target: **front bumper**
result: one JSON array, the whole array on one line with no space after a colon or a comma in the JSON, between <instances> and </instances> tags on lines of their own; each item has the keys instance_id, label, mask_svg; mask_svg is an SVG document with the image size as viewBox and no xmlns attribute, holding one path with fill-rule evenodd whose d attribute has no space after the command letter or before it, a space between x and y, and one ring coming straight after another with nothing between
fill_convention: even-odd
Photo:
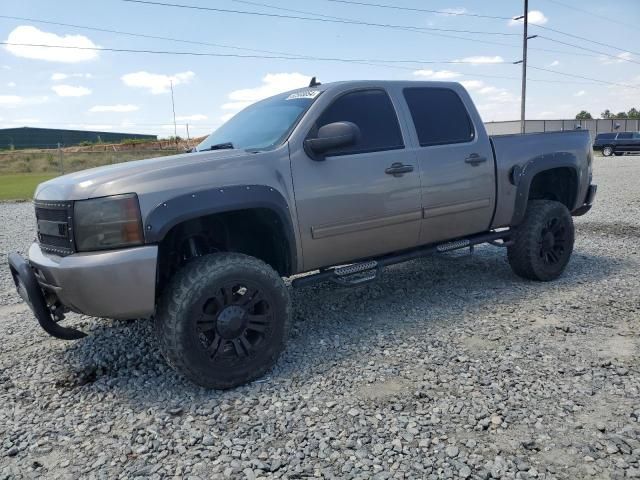
<instances>
[{"instance_id":1,"label":"front bumper","mask_svg":"<svg viewBox=\"0 0 640 480\"><path fill-rule=\"evenodd\" d=\"M595 198L597 190L597 185L589 185L589 187L583 205L579 207L571 213L574 216L580 216L586 214L591 208Z\"/></svg>"},{"instance_id":2,"label":"front bumper","mask_svg":"<svg viewBox=\"0 0 640 480\"><path fill-rule=\"evenodd\" d=\"M118 319L145 318L153 314L155 307L156 270L158 247L154 245L108 251L79 253L63 257L45 254L37 243L32 243L28 253L28 261L42 290L53 292L62 304L72 310L86 315Z\"/></svg>"}]
</instances>

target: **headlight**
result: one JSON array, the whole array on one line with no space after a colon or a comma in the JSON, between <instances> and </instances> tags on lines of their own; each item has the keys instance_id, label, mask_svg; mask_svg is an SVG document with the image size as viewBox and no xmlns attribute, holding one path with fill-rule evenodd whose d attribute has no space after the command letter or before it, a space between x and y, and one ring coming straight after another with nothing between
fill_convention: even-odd
<instances>
[{"instance_id":1,"label":"headlight","mask_svg":"<svg viewBox=\"0 0 640 480\"><path fill-rule=\"evenodd\" d=\"M74 202L74 235L78 251L86 251L110 249L143 244L143 231L140 210L136 194L125 194Z\"/></svg>"}]
</instances>

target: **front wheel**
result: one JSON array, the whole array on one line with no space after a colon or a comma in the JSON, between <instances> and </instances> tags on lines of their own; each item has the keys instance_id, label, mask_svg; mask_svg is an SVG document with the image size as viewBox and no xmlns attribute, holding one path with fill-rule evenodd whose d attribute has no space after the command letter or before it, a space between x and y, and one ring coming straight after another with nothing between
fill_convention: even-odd
<instances>
[{"instance_id":1,"label":"front wheel","mask_svg":"<svg viewBox=\"0 0 640 480\"><path fill-rule=\"evenodd\" d=\"M609 157L607 156L611 156L614 152L614 151L613 147L609 146L605 146L602 150L603 155Z\"/></svg>"},{"instance_id":2,"label":"front wheel","mask_svg":"<svg viewBox=\"0 0 640 480\"><path fill-rule=\"evenodd\" d=\"M542 281L549 281L558 278L564 270L572 253L574 242L574 227L572 217L566 206L559 202L547 200L533 200L529 202L523 222L515 228L512 237L513 242L508 248L508 260L513 271L518 275L527 279Z\"/></svg>"},{"instance_id":3,"label":"front wheel","mask_svg":"<svg viewBox=\"0 0 640 480\"><path fill-rule=\"evenodd\" d=\"M273 366L284 348L290 323L290 302L288 292L279 274L259 259L245 255L233 253L217 253L195 259L180 270L166 288L156 319L156 328L162 353L170 365L192 381L207 388L228 389L248 382L261 376Z\"/></svg>"}]
</instances>

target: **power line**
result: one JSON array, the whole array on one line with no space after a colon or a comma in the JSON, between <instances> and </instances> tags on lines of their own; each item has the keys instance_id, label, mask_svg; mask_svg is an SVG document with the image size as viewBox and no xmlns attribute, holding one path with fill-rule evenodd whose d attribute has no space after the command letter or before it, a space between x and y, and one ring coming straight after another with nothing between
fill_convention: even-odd
<instances>
[{"instance_id":1,"label":"power line","mask_svg":"<svg viewBox=\"0 0 640 480\"><path fill-rule=\"evenodd\" d=\"M577 7L573 5L569 5L560 1L556 0L547 0L547 1L564 7L573 10L605 20L610 22L619 24L630 28L637 29L637 25L633 25L625 23L615 19L608 17L583 9Z\"/></svg>"},{"instance_id":2,"label":"power line","mask_svg":"<svg viewBox=\"0 0 640 480\"><path fill-rule=\"evenodd\" d=\"M65 23L25 17L21 17L0 15L0 18L15 20L26 21L37 23L68 27L114 34L157 40L163 40L198 45L211 46L221 48L226 48L244 51L248 51L273 54L288 55L284 52L268 50L239 47L234 45L207 42L183 39L178 38L139 33L88 26L75 24Z\"/></svg>"},{"instance_id":3,"label":"power line","mask_svg":"<svg viewBox=\"0 0 640 480\"><path fill-rule=\"evenodd\" d=\"M381 8L398 10L415 12L432 13L444 15L459 16L506 20L511 20L511 17L507 17L484 15L465 12L460 12L428 9L407 7L387 4L373 3L355 1L345 0L324 0L330 2L346 4Z\"/></svg>"},{"instance_id":4,"label":"power line","mask_svg":"<svg viewBox=\"0 0 640 480\"><path fill-rule=\"evenodd\" d=\"M348 18L323 15L307 11L288 9L260 2L253 2L246 0L232 0L234 1L271 8L283 11L290 11L307 15L315 15L315 17L304 17L238 10L222 9L215 7L209 7L180 4L148 0L120 0L125 2L149 5L190 9L228 13L233 13L291 19L366 26L390 28L399 30L467 41L511 48L520 48L520 46L506 43L474 38L463 37L439 32L450 31L462 33L471 33L474 31L467 31L447 29L436 29L437 32L425 27L420 27L401 25L365 22ZM591 57L596 57L588 53L578 52L573 52L535 47L530 47L530 50L534 50L567 55L571 55ZM506 35L519 36L519 34L514 33L504 34ZM476 34L489 32L475 32ZM501 34L503 32L491 32Z\"/></svg>"},{"instance_id":5,"label":"power line","mask_svg":"<svg viewBox=\"0 0 640 480\"><path fill-rule=\"evenodd\" d=\"M465 12L446 11L420 8L408 7L387 4L366 2L349 0L324 0L330 2L344 4L397 10L404 11L431 13L454 16L461 16L483 18L506 20L512 20L512 17L508 17L485 15L476 14ZM533 24L531 26L586 41L603 46L623 51L627 51L619 47L594 40L590 38L584 37L541 25ZM243 3L255 3L242 0L231 0ZM640 53L630 52L639 55ZM567 5L568 8L574 8Z\"/></svg>"},{"instance_id":6,"label":"power line","mask_svg":"<svg viewBox=\"0 0 640 480\"><path fill-rule=\"evenodd\" d=\"M286 56L295 59L302 59L307 58L311 60L316 59L307 55L293 53L274 50L257 49L233 45L200 41L163 36L125 31L68 23L25 17L0 15L0 18L14 20L26 21L37 23L75 28L87 30L148 39L169 41L188 44L209 46L232 49L242 51L255 52ZM570 55L584 56L596 58L599 56L586 53L574 52L569 52L558 50L529 47L532 51L534 49L541 51ZM386 68L405 69L410 69L410 68L387 64L380 62L354 61L354 63L358 63L363 65L382 66ZM488 75L473 74L479 76L490 76ZM516 48L515 46L505 45L508 46Z\"/></svg>"},{"instance_id":7,"label":"power line","mask_svg":"<svg viewBox=\"0 0 640 480\"><path fill-rule=\"evenodd\" d=\"M319 14L297 10L293 10L267 4L262 4L255 2L251 2L252 4L284 11L291 11L304 14L313 15L317 15L314 17L305 17L243 10L227 9L215 7L209 7L171 3L153 1L149 0L120 0L126 2L168 7L185 8L190 9L247 15L297 20L334 23L349 24L384 28L402 29L406 29L429 32L447 32L471 34L510 36L518 35L513 33L464 30L430 27L424 27L383 23L368 22L338 17L319 16Z\"/></svg>"},{"instance_id":8,"label":"power line","mask_svg":"<svg viewBox=\"0 0 640 480\"><path fill-rule=\"evenodd\" d=\"M199 41L147 34L137 33L96 27L37 19L33 18L0 15L0 18L52 25L62 26L100 32L157 40L162 40L189 44L211 46L236 50L271 54L289 56L296 59L308 57L309 56L298 54L289 54L288 52L260 49L241 47L234 45ZM365 65L382 66L390 68L403 68L393 65L384 65L379 63L359 62L353 62Z\"/></svg>"},{"instance_id":9,"label":"power line","mask_svg":"<svg viewBox=\"0 0 640 480\"><path fill-rule=\"evenodd\" d=\"M456 60L430 61L426 60L371 59L303 56L269 55L220 53L216 52L169 51L165 50L134 49L102 47L88 47L42 44L4 42L0 42L0 45L28 47L58 48L63 49L85 50L94 51L106 51L124 53L139 53L172 55L235 58L269 59L343 62L349 63L362 62L397 63L422 64L478 64L474 61ZM508 64L507 62L496 62L487 65L501 65Z\"/></svg>"},{"instance_id":10,"label":"power line","mask_svg":"<svg viewBox=\"0 0 640 480\"><path fill-rule=\"evenodd\" d=\"M596 53L602 56L609 57L615 59L619 61L623 61L638 64L640 65L640 62L634 60L629 58L618 56L620 55L614 55L600 51L588 48L581 45L574 44L555 39L542 35L537 35L537 37L556 43Z\"/></svg>"},{"instance_id":11,"label":"power line","mask_svg":"<svg viewBox=\"0 0 640 480\"><path fill-rule=\"evenodd\" d=\"M640 89L640 87L627 84L612 82L607 81L579 75L567 73L540 67L530 66L528 67L536 70L548 72L556 74L573 78L578 78L588 80L594 82L627 88Z\"/></svg>"},{"instance_id":12,"label":"power line","mask_svg":"<svg viewBox=\"0 0 640 480\"><path fill-rule=\"evenodd\" d=\"M471 64L475 63L471 61L437 61L415 60L390 60L374 59L370 60L362 59L333 58L325 57L302 57L259 55L249 55L208 52L173 51L159 50L135 49L128 49L101 47L88 47L53 45L43 44L30 44L22 43L0 42L0 45L31 47L56 48L65 49L100 51L105 51L123 53L161 54L170 55L195 56L233 58L266 59L298 60L348 62L348 63L369 61L382 63L389 62L423 64ZM529 67L556 74L579 78L599 83L605 83L630 88L637 88L633 86L605 81L587 77L583 77L538 67ZM461 72L456 72L462 75L510 79L518 79L515 77L503 76ZM534 81L560 83L559 81L540 79L529 79ZM414 70L416 68L397 66L399 68ZM498 65L509 65L506 63L501 63Z\"/></svg>"},{"instance_id":13,"label":"power line","mask_svg":"<svg viewBox=\"0 0 640 480\"><path fill-rule=\"evenodd\" d=\"M302 59L307 58L311 60L316 60L311 56L275 50L270 50L242 47L233 45L200 41L163 36L118 30L104 28L98 27L53 21L27 17L0 15L0 18L14 20L75 28L86 30L148 39L169 41L188 44L210 46L221 48L225 48L243 51L264 53L277 55L281 55L295 59ZM359 63L364 65L379 66L398 69L413 70L413 68L387 64L378 61L374 62L357 61L353 63ZM568 52L546 49L538 49L540 50L573 55L581 55L585 56L596 57L595 55ZM475 73L471 75L494 78L504 78L508 79L513 77L499 76Z\"/></svg>"},{"instance_id":14,"label":"power line","mask_svg":"<svg viewBox=\"0 0 640 480\"><path fill-rule=\"evenodd\" d=\"M438 33L426 27L421 27L365 22L347 18L322 15L310 12L304 12L305 15L315 15L315 17L302 17L287 15L272 14L259 12L231 10L227 9L161 2L146 0L120 0L127 2L158 6L171 7L228 13L235 13L251 15L311 21L365 26L390 28L399 30L425 34L445 38L449 38L491 45L513 48L518 48L518 46L494 41L464 37L439 32L447 30L441 28ZM293 11L293 10L261 3L261 6L287 11ZM566 53L560 51L555 53ZM303 12L298 10L295 12ZM320 16L325 18L317 18Z\"/></svg>"},{"instance_id":15,"label":"power line","mask_svg":"<svg viewBox=\"0 0 640 480\"><path fill-rule=\"evenodd\" d=\"M632 53L636 55L640 55L640 53L634 52L609 44L593 40L588 38L573 34L568 33L555 29L541 25L532 25L538 28L543 29L574 38L596 44L602 46L615 49L623 52L627 52ZM583 48L581 45L579 48Z\"/></svg>"}]
</instances>

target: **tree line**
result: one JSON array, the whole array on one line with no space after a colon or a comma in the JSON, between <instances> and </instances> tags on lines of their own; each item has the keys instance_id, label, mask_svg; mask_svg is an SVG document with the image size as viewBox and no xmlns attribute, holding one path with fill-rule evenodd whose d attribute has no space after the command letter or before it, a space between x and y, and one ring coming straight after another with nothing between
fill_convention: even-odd
<instances>
[{"instance_id":1,"label":"tree line","mask_svg":"<svg viewBox=\"0 0 640 480\"><path fill-rule=\"evenodd\" d=\"M600 118L605 119L640 119L640 112L637 108L632 108L627 112L622 111L614 114L608 108L600 114ZM593 117L587 110L583 110L576 114L575 118L579 120L584 120L593 119Z\"/></svg>"}]
</instances>

